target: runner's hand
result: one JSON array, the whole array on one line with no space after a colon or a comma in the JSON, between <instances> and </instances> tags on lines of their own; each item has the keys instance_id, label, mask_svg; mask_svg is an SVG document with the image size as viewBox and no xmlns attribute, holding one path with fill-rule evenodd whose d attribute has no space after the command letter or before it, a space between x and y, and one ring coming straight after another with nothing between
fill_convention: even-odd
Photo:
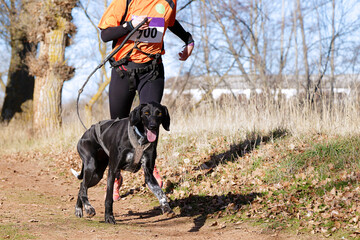
<instances>
[{"instance_id":1,"label":"runner's hand","mask_svg":"<svg viewBox=\"0 0 360 240\"><path fill-rule=\"evenodd\" d=\"M131 22L134 28L140 24L146 17L147 16L140 16L135 18L131 21ZM148 20L138 29L140 30L144 30L149 28L149 25L152 18L148 18Z\"/></svg>"},{"instance_id":2,"label":"runner's hand","mask_svg":"<svg viewBox=\"0 0 360 240\"><path fill-rule=\"evenodd\" d=\"M183 50L179 53L179 59L180 61L184 61L187 60L187 59L191 54L193 50L194 46L194 45L195 44L191 43L187 45L186 45Z\"/></svg>"}]
</instances>

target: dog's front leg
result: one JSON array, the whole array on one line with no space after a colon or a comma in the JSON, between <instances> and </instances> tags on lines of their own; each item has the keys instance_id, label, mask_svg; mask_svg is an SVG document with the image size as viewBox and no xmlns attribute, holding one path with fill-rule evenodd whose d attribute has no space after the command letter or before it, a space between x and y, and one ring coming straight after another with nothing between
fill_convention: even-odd
<instances>
[{"instance_id":1,"label":"dog's front leg","mask_svg":"<svg viewBox=\"0 0 360 240\"><path fill-rule=\"evenodd\" d=\"M109 169L108 173L107 184L106 196L105 203L105 222L108 223L114 224L116 223L115 220L113 213L113 189L114 187L115 175L114 171L111 166L110 168L111 165L109 165Z\"/></svg>"},{"instance_id":2,"label":"dog's front leg","mask_svg":"<svg viewBox=\"0 0 360 240\"><path fill-rule=\"evenodd\" d=\"M160 204L161 209L163 213L168 213L173 214L173 213L172 209L171 209L166 196L158 184L158 183L153 175L153 168L143 166L144 169L145 181L148 186L153 193L158 199Z\"/></svg>"}]
</instances>

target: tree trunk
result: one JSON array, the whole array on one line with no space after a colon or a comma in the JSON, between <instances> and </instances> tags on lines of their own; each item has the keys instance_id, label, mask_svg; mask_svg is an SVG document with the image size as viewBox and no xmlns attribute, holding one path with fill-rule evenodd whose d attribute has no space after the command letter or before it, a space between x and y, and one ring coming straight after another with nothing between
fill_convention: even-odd
<instances>
[{"instance_id":1,"label":"tree trunk","mask_svg":"<svg viewBox=\"0 0 360 240\"><path fill-rule=\"evenodd\" d=\"M333 0L332 3L332 22L331 26L332 30L332 34L331 51L330 66L331 64L331 76L330 85L331 83L330 103L331 109L334 103L334 99L335 95L334 91L335 83L335 13L336 7L335 0Z\"/></svg>"},{"instance_id":2,"label":"tree trunk","mask_svg":"<svg viewBox=\"0 0 360 240\"><path fill-rule=\"evenodd\" d=\"M36 76L33 107L34 111L33 122L33 126L35 131L43 130L48 131L61 126L61 105L62 89L64 81L68 80L73 76L74 70L72 67L66 65L65 59L65 49L69 42L69 38L75 31L75 27L71 22L71 11L76 5L77 0L69 0L65 1L55 0L50 0L42 1L38 0L38 7L33 5L35 13L39 15L39 27L33 32L28 34L39 36L38 41L40 46L38 57L33 59L27 58L32 74Z\"/></svg>"},{"instance_id":3,"label":"tree trunk","mask_svg":"<svg viewBox=\"0 0 360 240\"><path fill-rule=\"evenodd\" d=\"M59 17L57 19L57 24L58 28L46 33L44 39L40 44L39 59L42 59L46 61L48 65L44 72L36 78L34 93L34 114L33 125L35 130L43 129L48 130L61 126L61 94L64 81L58 70L60 66L65 65L64 59L66 40L65 30L66 26L66 19Z\"/></svg>"},{"instance_id":4,"label":"tree trunk","mask_svg":"<svg viewBox=\"0 0 360 240\"><path fill-rule=\"evenodd\" d=\"M11 58L8 74L8 78L5 90L5 95L4 102L2 107L0 121L10 121L17 112L21 112L21 105L26 101L33 98L34 82L34 78L29 73L29 69L25 62L26 55L32 50L32 44L28 40L26 33L22 27L20 18L23 16L17 13L15 1L11 1L8 7L9 13L9 20L10 24L8 31L10 36Z\"/></svg>"},{"instance_id":5,"label":"tree trunk","mask_svg":"<svg viewBox=\"0 0 360 240\"><path fill-rule=\"evenodd\" d=\"M295 62L294 66L295 70L295 77L296 83L297 93L300 94L300 89L301 83L299 79L299 75L298 58L299 58L298 55L299 55L298 50L298 39L297 32L298 28L297 24L298 16L297 18L296 2L295 4L295 8L293 12L293 16L294 40L294 49L295 53L294 54Z\"/></svg>"},{"instance_id":6,"label":"tree trunk","mask_svg":"<svg viewBox=\"0 0 360 240\"><path fill-rule=\"evenodd\" d=\"M6 88L6 86L2 78L2 73L0 73L0 86L2 91L5 92Z\"/></svg>"},{"instance_id":7,"label":"tree trunk","mask_svg":"<svg viewBox=\"0 0 360 240\"><path fill-rule=\"evenodd\" d=\"M29 74L29 70L24 61L26 54L30 51L31 47L30 44L24 36L20 39L12 40L11 46L12 44L11 59L10 66L8 74L8 80L6 85L5 96L3 105L1 113L1 121L10 121L16 112L21 112L21 106L25 101L33 98L34 82L34 78Z\"/></svg>"},{"instance_id":8,"label":"tree trunk","mask_svg":"<svg viewBox=\"0 0 360 240\"><path fill-rule=\"evenodd\" d=\"M306 92L307 100L310 100L310 90L311 86L310 71L308 59L308 47L306 41L306 37L302 12L300 4L300 0L297 0L297 16L298 16L301 33L302 41L303 49L302 47L303 53L303 57L305 70L306 88Z\"/></svg>"}]
</instances>

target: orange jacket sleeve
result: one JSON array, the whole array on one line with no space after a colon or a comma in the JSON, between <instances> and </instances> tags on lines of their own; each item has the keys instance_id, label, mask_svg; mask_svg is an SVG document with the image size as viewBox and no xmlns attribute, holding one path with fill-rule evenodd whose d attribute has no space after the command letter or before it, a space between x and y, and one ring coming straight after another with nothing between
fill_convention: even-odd
<instances>
[{"instance_id":1,"label":"orange jacket sleeve","mask_svg":"<svg viewBox=\"0 0 360 240\"><path fill-rule=\"evenodd\" d=\"M101 29L106 29L106 28L119 26L126 9L126 0L113 0L113 1L106 10L101 19L98 26Z\"/></svg>"},{"instance_id":2,"label":"orange jacket sleeve","mask_svg":"<svg viewBox=\"0 0 360 240\"><path fill-rule=\"evenodd\" d=\"M176 4L174 4L174 7L170 17L169 26L173 26L175 24L176 16Z\"/></svg>"}]
</instances>

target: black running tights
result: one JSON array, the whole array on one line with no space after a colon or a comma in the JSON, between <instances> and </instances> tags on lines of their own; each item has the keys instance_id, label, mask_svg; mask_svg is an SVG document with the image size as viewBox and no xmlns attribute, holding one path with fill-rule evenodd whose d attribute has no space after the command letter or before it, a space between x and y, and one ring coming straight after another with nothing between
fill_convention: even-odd
<instances>
[{"instance_id":1,"label":"black running tights","mask_svg":"<svg viewBox=\"0 0 360 240\"><path fill-rule=\"evenodd\" d=\"M117 73L115 68L112 68L111 76L111 80L109 88L109 96L110 114L112 119L119 118L123 118L128 117L131 109L132 103L136 93L135 91L129 91L129 81L126 75L122 77ZM159 73L156 79L150 81L154 73L154 70L142 74L138 74L136 78L136 88L138 92L141 104L145 103L154 102L160 103L163 95L164 87L164 67L162 63L159 63Z\"/></svg>"}]
</instances>

